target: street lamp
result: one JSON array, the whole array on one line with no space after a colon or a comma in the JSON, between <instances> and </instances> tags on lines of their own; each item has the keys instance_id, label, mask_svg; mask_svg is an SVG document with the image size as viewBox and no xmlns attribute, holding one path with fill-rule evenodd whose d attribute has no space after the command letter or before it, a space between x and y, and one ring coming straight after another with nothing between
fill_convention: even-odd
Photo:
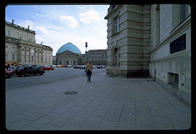
<instances>
[{"instance_id":1,"label":"street lamp","mask_svg":"<svg viewBox=\"0 0 196 134\"><path fill-rule=\"evenodd\" d=\"M87 51L88 43L86 41L85 45L86 49L86 61L88 64L88 60Z\"/></svg>"},{"instance_id":2,"label":"street lamp","mask_svg":"<svg viewBox=\"0 0 196 134\"><path fill-rule=\"evenodd\" d=\"M86 49L86 53L87 51L88 43L86 41L85 45Z\"/></svg>"}]
</instances>

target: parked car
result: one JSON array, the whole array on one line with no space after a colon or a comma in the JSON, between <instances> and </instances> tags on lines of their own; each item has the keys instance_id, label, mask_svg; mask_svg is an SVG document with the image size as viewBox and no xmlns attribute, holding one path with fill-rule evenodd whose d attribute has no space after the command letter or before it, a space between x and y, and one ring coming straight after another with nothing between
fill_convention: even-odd
<instances>
[{"instance_id":1,"label":"parked car","mask_svg":"<svg viewBox=\"0 0 196 134\"><path fill-rule=\"evenodd\" d=\"M24 75L25 76L30 73L31 69L30 71L30 67L26 66L22 65L24 66L19 66L17 67L15 72L17 76L21 76Z\"/></svg>"},{"instance_id":2,"label":"parked car","mask_svg":"<svg viewBox=\"0 0 196 134\"><path fill-rule=\"evenodd\" d=\"M63 65L58 65L55 67L61 68L62 66Z\"/></svg>"},{"instance_id":3,"label":"parked car","mask_svg":"<svg viewBox=\"0 0 196 134\"><path fill-rule=\"evenodd\" d=\"M97 65L96 67L97 69L101 69L102 67L102 65Z\"/></svg>"},{"instance_id":4,"label":"parked car","mask_svg":"<svg viewBox=\"0 0 196 134\"><path fill-rule=\"evenodd\" d=\"M67 67L67 65L63 65L60 67Z\"/></svg>"},{"instance_id":5,"label":"parked car","mask_svg":"<svg viewBox=\"0 0 196 134\"><path fill-rule=\"evenodd\" d=\"M15 71L16 68L14 67L10 67L6 70L9 71L10 74L13 75L14 75Z\"/></svg>"},{"instance_id":6,"label":"parked car","mask_svg":"<svg viewBox=\"0 0 196 134\"><path fill-rule=\"evenodd\" d=\"M86 65L81 65L81 67L80 65L81 69L85 69Z\"/></svg>"},{"instance_id":7,"label":"parked car","mask_svg":"<svg viewBox=\"0 0 196 134\"><path fill-rule=\"evenodd\" d=\"M7 69L6 67L5 70L5 78L10 78L11 76L8 70Z\"/></svg>"},{"instance_id":8,"label":"parked car","mask_svg":"<svg viewBox=\"0 0 196 134\"><path fill-rule=\"evenodd\" d=\"M74 65L73 68L76 69L80 69L80 66L78 65Z\"/></svg>"},{"instance_id":9,"label":"parked car","mask_svg":"<svg viewBox=\"0 0 196 134\"><path fill-rule=\"evenodd\" d=\"M34 75L38 74L42 75L46 72L43 70L42 69L40 65L31 65L30 68L32 72L29 74L34 74Z\"/></svg>"},{"instance_id":10,"label":"parked car","mask_svg":"<svg viewBox=\"0 0 196 134\"><path fill-rule=\"evenodd\" d=\"M25 66L18 66L16 69L16 75L19 76L25 75L23 76L34 75L38 74L42 75L46 72L42 70L41 71L41 66L37 65L28 66L24 65Z\"/></svg>"},{"instance_id":11,"label":"parked car","mask_svg":"<svg viewBox=\"0 0 196 134\"><path fill-rule=\"evenodd\" d=\"M54 70L54 68L53 67L48 65L43 65L45 66L41 66L41 70L47 71L48 70Z\"/></svg>"},{"instance_id":12,"label":"parked car","mask_svg":"<svg viewBox=\"0 0 196 134\"><path fill-rule=\"evenodd\" d=\"M73 66L71 65L67 65L68 68L71 68Z\"/></svg>"},{"instance_id":13,"label":"parked car","mask_svg":"<svg viewBox=\"0 0 196 134\"><path fill-rule=\"evenodd\" d=\"M15 74L15 70L14 67L8 67L10 68L5 68L5 76L6 78L10 78L11 76Z\"/></svg>"}]
</instances>

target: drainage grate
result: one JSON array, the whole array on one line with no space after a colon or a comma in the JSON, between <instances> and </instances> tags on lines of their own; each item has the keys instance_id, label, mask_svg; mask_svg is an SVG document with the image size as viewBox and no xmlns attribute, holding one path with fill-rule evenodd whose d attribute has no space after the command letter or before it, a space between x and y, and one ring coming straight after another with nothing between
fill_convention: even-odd
<instances>
[{"instance_id":1,"label":"drainage grate","mask_svg":"<svg viewBox=\"0 0 196 134\"><path fill-rule=\"evenodd\" d=\"M75 91L67 91L63 94L69 95L73 95L79 93Z\"/></svg>"}]
</instances>

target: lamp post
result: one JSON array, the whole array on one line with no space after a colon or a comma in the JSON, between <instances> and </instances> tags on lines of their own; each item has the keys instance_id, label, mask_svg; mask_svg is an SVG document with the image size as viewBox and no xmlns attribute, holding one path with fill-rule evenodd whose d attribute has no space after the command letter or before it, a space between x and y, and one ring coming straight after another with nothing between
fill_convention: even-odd
<instances>
[{"instance_id":1,"label":"lamp post","mask_svg":"<svg viewBox=\"0 0 196 134\"><path fill-rule=\"evenodd\" d=\"M86 49L86 61L88 64L88 60L87 51L88 43L86 41L85 45Z\"/></svg>"},{"instance_id":2,"label":"lamp post","mask_svg":"<svg viewBox=\"0 0 196 134\"><path fill-rule=\"evenodd\" d=\"M85 45L86 49L86 53L87 51L88 43L86 41Z\"/></svg>"}]
</instances>

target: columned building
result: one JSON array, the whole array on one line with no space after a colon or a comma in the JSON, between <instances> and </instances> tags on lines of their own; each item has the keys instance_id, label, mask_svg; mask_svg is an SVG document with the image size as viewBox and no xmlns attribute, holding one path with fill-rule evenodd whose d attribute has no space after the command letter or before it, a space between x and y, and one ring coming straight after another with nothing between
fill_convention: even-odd
<instances>
[{"instance_id":1,"label":"columned building","mask_svg":"<svg viewBox=\"0 0 196 134\"><path fill-rule=\"evenodd\" d=\"M107 27L108 37L107 46L108 44L107 53L107 75L111 76L115 76L119 75L127 77L144 76L150 76L157 82L166 89L181 100L190 106L191 102L191 9L189 5L183 4L155 4L151 5L111 5L108 9L108 13L105 18L108 20Z\"/></svg>"},{"instance_id":2,"label":"columned building","mask_svg":"<svg viewBox=\"0 0 196 134\"><path fill-rule=\"evenodd\" d=\"M6 21L5 26L5 60L6 64L48 64L52 64L52 51L53 51L51 47L44 45L35 43L35 31L30 30L29 27L27 28L22 27L18 25L14 24L14 20L13 19L11 23Z\"/></svg>"}]
</instances>

